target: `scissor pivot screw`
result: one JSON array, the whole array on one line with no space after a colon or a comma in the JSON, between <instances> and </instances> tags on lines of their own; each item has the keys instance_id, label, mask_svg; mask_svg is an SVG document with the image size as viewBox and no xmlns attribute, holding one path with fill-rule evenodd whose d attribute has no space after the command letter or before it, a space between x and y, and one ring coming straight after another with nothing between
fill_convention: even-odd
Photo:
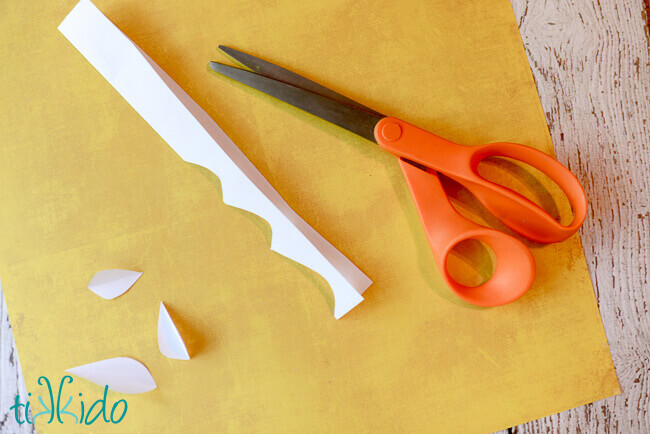
<instances>
[{"instance_id":1,"label":"scissor pivot screw","mask_svg":"<svg viewBox=\"0 0 650 434\"><path fill-rule=\"evenodd\" d=\"M402 132L401 126L397 123L393 122L388 122L384 124L381 130L382 138L387 141L394 141L398 140L401 136Z\"/></svg>"}]
</instances>

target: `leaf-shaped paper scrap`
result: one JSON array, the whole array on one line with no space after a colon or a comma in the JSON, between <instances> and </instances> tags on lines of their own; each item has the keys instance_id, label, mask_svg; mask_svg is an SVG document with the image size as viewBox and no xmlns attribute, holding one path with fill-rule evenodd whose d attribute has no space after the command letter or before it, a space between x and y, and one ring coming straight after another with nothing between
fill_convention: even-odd
<instances>
[{"instance_id":1,"label":"leaf-shaped paper scrap","mask_svg":"<svg viewBox=\"0 0 650 434\"><path fill-rule=\"evenodd\" d=\"M123 357L116 357L68 369L66 371L74 375L84 378L103 387L108 385L109 389L113 391L130 394L136 394L148 392L157 388L155 381L147 368L140 362L131 358Z\"/></svg>"},{"instance_id":2,"label":"leaf-shaped paper scrap","mask_svg":"<svg viewBox=\"0 0 650 434\"><path fill-rule=\"evenodd\" d=\"M143 273L134 271L117 269L113 269L109 270L104 270L95 274L88 285L88 289L104 299L113 299L125 293L140 277Z\"/></svg>"},{"instance_id":3,"label":"leaf-shaped paper scrap","mask_svg":"<svg viewBox=\"0 0 650 434\"><path fill-rule=\"evenodd\" d=\"M185 161L205 167L219 177L222 183L223 199L226 204L254 213L267 221L272 229L271 249L319 273L331 286L334 296L334 317L340 318L363 300L362 293L373 282L346 257L296 214L221 128L146 54L101 13L89 0L81 0L59 26L61 32L120 94Z\"/></svg>"},{"instance_id":4,"label":"leaf-shaped paper scrap","mask_svg":"<svg viewBox=\"0 0 650 434\"><path fill-rule=\"evenodd\" d=\"M160 304L158 324L158 341L160 352L167 357L172 359L189 360L190 357L184 342L180 334L162 301Z\"/></svg>"}]
</instances>

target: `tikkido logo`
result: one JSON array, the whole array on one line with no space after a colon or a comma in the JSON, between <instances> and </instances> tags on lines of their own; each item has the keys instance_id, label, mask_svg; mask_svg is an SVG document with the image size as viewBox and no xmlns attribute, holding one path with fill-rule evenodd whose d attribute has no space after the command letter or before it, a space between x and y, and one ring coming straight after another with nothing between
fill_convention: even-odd
<instances>
[{"instance_id":1,"label":"tikkido logo","mask_svg":"<svg viewBox=\"0 0 650 434\"><path fill-rule=\"evenodd\" d=\"M74 381L70 375L62 376L56 395L56 399L49 379L44 376L39 377L38 384L46 387L48 406L42 396L38 396L38 404L31 405L32 394L28 393L29 398L26 403L21 403L20 395L16 395L14 403L10 408L14 413L16 421L20 426L25 423L33 424L37 418L49 415L49 420L45 423L50 424L56 422L63 424L64 420L78 424L91 425L101 417L103 422L116 424L122 421L127 413L128 405L125 399L121 399L112 404L109 412L107 408L107 401L108 385L104 386L103 396L95 401L88 407L82 398L82 393L78 393L78 400L74 399L72 395L68 395L65 404L61 405L62 401L66 399L63 393L64 384L70 384ZM36 410L41 410L29 419L30 409L32 413Z\"/></svg>"}]
</instances>

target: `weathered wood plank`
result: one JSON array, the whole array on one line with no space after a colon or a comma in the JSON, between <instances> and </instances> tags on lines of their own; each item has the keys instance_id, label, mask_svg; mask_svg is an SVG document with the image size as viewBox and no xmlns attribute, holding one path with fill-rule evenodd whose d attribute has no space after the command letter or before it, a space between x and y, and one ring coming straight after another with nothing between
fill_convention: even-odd
<instances>
[{"instance_id":1,"label":"weathered wood plank","mask_svg":"<svg viewBox=\"0 0 650 434\"><path fill-rule=\"evenodd\" d=\"M650 433L650 332L648 272L650 257L650 73L648 18L648 0L511 0L537 85L558 156L580 179L586 190L591 204L589 217L580 233L622 391L621 395L512 428L510 432L523 433L558 432L565 433L590 432Z\"/></svg>"},{"instance_id":2,"label":"weathered wood plank","mask_svg":"<svg viewBox=\"0 0 650 434\"><path fill-rule=\"evenodd\" d=\"M16 420L14 412L9 410L14 401L16 395L20 395L23 403L27 395L13 336L4 297L1 293L1 285L0 288L0 410L0 433L12 433L21 434L34 433L33 425L25 424L20 425ZM24 414L21 414L21 420L24 420Z\"/></svg>"}]
</instances>

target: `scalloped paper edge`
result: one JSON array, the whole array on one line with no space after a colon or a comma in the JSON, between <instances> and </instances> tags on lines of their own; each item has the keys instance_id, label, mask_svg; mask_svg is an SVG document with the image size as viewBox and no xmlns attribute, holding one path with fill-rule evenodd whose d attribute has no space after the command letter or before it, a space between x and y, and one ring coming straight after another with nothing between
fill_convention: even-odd
<instances>
[{"instance_id":1,"label":"scalloped paper edge","mask_svg":"<svg viewBox=\"0 0 650 434\"><path fill-rule=\"evenodd\" d=\"M363 300L362 294L373 282L346 257L296 214L221 128L145 53L125 35L88 0L81 0L57 28L72 44L171 147L187 162L205 167L221 179L224 203L254 213L268 222L272 229L271 249L315 271L329 283L334 295L334 317L339 319Z\"/></svg>"}]
</instances>

